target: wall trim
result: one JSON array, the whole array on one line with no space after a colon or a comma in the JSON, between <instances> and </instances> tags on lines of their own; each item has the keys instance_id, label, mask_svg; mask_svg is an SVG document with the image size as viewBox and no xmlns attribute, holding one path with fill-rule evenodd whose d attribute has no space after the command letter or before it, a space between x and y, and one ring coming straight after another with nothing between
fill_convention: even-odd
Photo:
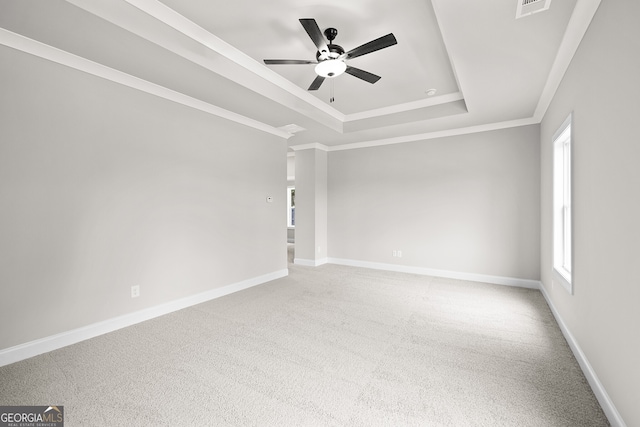
<instances>
[{"instance_id":1,"label":"wall trim","mask_svg":"<svg viewBox=\"0 0 640 427\"><path fill-rule=\"evenodd\" d=\"M328 263L342 265L406 273L448 278L509 286L540 290L540 281L536 280L478 274L443 270L428 268L403 265L380 263L365 261L336 258L328 258Z\"/></svg>"},{"instance_id":2,"label":"wall trim","mask_svg":"<svg viewBox=\"0 0 640 427\"><path fill-rule=\"evenodd\" d=\"M288 268L245 280L166 303L85 326L8 348L0 350L0 367L64 347L148 320L233 293L287 276Z\"/></svg>"},{"instance_id":3,"label":"wall trim","mask_svg":"<svg viewBox=\"0 0 640 427\"><path fill-rule=\"evenodd\" d=\"M304 259L300 258L294 258L294 264L303 266L316 267L323 265L328 263L328 258L324 258L315 260Z\"/></svg>"},{"instance_id":4,"label":"wall trim","mask_svg":"<svg viewBox=\"0 0 640 427\"><path fill-rule=\"evenodd\" d=\"M544 297L566 340L570 347L582 370L597 399L600 404L612 427L627 427L624 421L597 375L578 343L559 313L546 290L545 284L541 282L540 286L540 290Z\"/></svg>"}]
</instances>

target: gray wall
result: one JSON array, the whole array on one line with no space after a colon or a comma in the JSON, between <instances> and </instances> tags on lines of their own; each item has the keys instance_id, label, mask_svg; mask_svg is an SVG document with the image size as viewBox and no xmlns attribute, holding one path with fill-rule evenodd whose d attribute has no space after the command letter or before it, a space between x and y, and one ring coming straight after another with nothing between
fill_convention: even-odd
<instances>
[{"instance_id":1,"label":"gray wall","mask_svg":"<svg viewBox=\"0 0 640 427\"><path fill-rule=\"evenodd\" d=\"M386 146L329 152L328 213L328 233L329 257L342 259L401 265L457 272L537 280L539 276L539 129L538 125ZM402 250L402 258L392 257L392 250Z\"/></svg>"},{"instance_id":2,"label":"gray wall","mask_svg":"<svg viewBox=\"0 0 640 427\"><path fill-rule=\"evenodd\" d=\"M541 130L542 203L541 278L547 292L628 426L640 426L640 368L637 364L640 360L640 271L637 264L640 259L640 120L640 86L637 81L640 74L640 1L603 1L600 6L542 123ZM562 122L573 111L573 131L574 295L570 295L552 280L552 136Z\"/></svg>"},{"instance_id":3,"label":"gray wall","mask_svg":"<svg viewBox=\"0 0 640 427\"><path fill-rule=\"evenodd\" d=\"M0 81L4 82L0 102L0 312L0 349L9 347L230 284L286 269L286 222L283 218L286 207L286 141L38 58L0 46ZM135 300L130 297L130 286L141 285L141 296ZM274 203L266 203L266 196L274 197Z\"/></svg>"}]
</instances>

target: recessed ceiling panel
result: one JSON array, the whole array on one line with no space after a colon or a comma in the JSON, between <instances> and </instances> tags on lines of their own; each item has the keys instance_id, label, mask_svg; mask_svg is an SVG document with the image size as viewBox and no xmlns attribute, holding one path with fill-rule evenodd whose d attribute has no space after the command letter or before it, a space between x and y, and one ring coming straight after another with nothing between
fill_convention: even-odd
<instances>
[{"instance_id":1,"label":"recessed ceiling panel","mask_svg":"<svg viewBox=\"0 0 640 427\"><path fill-rule=\"evenodd\" d=\"M389 33L394 34L399 44L349 60L348 64L383 77L374 85L347 74L325 81L319 90L312 93L327 104L333 92L335 100L331 105L344 114L348 114L427 99L426 89L436 88L439 95L458 92L458 86L431 3L423 0L413 0L400 3L382 0L324 1L273 0L268 2L249 0L240 0L219 5L205 0L163 0L163 3L261 63L265 59L286 59L315 60L316 48L300 23L299 18L314 18L322 31L331 26L339 30L335 42L347 51ZM299 65L265 65L306 91L316 76L313 64Z\"/></svg>"}]
</instances>

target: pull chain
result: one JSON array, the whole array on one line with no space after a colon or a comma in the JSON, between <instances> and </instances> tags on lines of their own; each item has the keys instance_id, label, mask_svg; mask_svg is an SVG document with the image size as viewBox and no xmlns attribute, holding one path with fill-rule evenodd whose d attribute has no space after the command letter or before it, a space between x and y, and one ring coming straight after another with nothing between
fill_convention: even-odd
<instances>
[{"instance_id":1,"label":"pull chain","mask_svg":"<svg viewBox=\"0 0 640 427\"><path fill-rule=\"evenodd\" d=\"M332 103L335 101L334 92L334 81L332 78L330 81L330 103Z\"/></svg>"}]
</instances>

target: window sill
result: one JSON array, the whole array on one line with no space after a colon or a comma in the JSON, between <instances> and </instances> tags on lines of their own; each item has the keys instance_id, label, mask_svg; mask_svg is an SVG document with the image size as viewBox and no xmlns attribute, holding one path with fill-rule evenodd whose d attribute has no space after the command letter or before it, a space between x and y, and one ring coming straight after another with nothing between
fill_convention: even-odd
<instances>
[{"instance_id":1,"label":"window sill","mask_svg":"<svg viewBox=\"0 0 640 427\"><path fill-rule=\"evenodd\" d=\"M570 295L573 295L573 286L571 281L567 280L561 272L560 272L554 267L552 271L552 281L556 283L561 285Z\"/></svg>"}]
</instances>

